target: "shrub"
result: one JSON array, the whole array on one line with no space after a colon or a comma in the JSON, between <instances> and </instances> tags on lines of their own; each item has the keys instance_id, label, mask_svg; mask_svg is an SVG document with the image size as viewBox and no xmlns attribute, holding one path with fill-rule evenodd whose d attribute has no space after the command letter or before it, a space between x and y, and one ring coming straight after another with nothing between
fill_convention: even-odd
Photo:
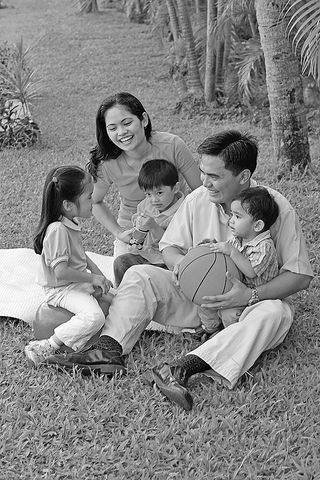
<instances>
[{"instance_id":1,"label":"shrub","mask_svg":"<svg viewBox=\"0 0 320 480\"><path fill-rule=\"evenodd\" d=\"M30 48L24 49L22 36L20 41L13 45L9 45L7 41L0 45L0 149L11 147L18 148L32 145L39 139L40 133L39 125L31 119L30 105L33 98L39 96L39 81L36 77L36 71L29 66L30 60Z\"/></svg>"}]
</instances>

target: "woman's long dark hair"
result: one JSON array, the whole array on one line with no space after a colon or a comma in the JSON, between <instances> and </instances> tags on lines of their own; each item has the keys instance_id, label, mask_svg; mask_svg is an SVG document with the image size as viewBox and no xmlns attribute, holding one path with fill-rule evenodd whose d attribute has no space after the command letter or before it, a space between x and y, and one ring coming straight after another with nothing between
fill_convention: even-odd
<instances>
[{"instance_id":1,"label":"woman's long dark hair","mask_svg":"<svg viewBox=\"0 0 320 480\"><path fill-rule=\"evenodd\" d=\"M108 110L116 105L122 105L132 114L138 117L141 122L143 119L143 114L146 113L144 108L140 101L136 97L129 93L125 92L121 92L106 98L101 104L96 115L96 132L97 144L90 152L90 159L86 167L88 171L96 180L97 176L97 172L100 162L110 159L115 159L124 151L114 144L109 137L106 130L105 115ZM147 141L151 137L152 127L149 115L148 118L148 123L144 129Z\"/></svg>"},{"instance_id":2,"label":"woman's long dark hair","mask_svg":"<svg viewBox=\"0 0 320 480\"><path fill-rule=\"evenodd\" d=\"M78 198L83 192L89 178L89 175L82 168L75 166L62 166L57 168L53 168L48 174L44 184L40 220L34 236L34 251L38 254L42 254L43 242L47 228L49 224L60 219L62 214L63 200L67 200L72 202L76 202Z\"/></svg>"}]
</instances>

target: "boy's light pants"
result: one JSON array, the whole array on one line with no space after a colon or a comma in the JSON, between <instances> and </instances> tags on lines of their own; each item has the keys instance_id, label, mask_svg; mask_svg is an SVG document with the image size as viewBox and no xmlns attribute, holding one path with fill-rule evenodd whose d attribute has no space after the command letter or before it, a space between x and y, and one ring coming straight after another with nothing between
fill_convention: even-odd
<instances>
[{"instance_id":1,"label":"boy's light pants","mask_svg":"<svg viewBox=\"0 0 320 480\"><path fill-rule=\"evenodd\" d=\"M122 345L124 354L130 352L144 330L152 320L161 324L186 328L197 328L200 324L200 320L197 314L197 306L188 300L171 280L172 272L148 265L132 266L126 273L114 299L111 305L102 334L111 336ZM190 353L197 355L210 365L215 372L224 377L229 388L233 388L240 376L251 367L263 351L276 347L283 341L289 330L293 320L293 312L288 303L278 300L266 300L244 310L239 318L239 322L231 325Z\"/></svg>"},{"instance_id":2,"label":"boy's light pants","mask_svg":"<svg viewBox=\"0 0 320 480\"><path fill-rule=\"evenodd\" d=\"M61 307L66 309L75 314L71 319L55 328L54 332L60 341L75 351L79 351L86 346L91 337L101 329L105 322L105 316L97 300L92 295L94 290L92 285L88 283L75 283L65 287L52 289L48 289L45 299L47 303L56 307Z\"/></svg>"}]
</instances>

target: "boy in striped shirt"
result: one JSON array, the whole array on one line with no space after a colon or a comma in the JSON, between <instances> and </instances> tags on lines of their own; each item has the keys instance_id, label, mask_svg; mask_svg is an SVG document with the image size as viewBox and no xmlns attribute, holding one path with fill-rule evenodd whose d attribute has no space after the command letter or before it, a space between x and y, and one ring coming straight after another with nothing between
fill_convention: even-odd
<instances>
[{"instance_id":1,"label":"boy in striped shirt","mask_svg":"<svg viewBox=\"0 0 320 480\"><path fill-rule=\"evenodd\" d=\"M267 189L262 187L253 187L243 191L232 200L231 207L231 216L229 222L229 226L233 235L233 239L226 242L211 243L210 248L216 252L221 252L230 257L243 275L243 283L253 289L268 282L278 275L279 271L276 249L270 235L270 228L278 218L279 211L277 203ZM201 308L200 315L202 326L206 333L210 334L216 331L220 321L226 327L237 321L243 309L230 309L220 310L216 318L212 316L206 316L206 308Z\"/></svg>"}]
</instances>

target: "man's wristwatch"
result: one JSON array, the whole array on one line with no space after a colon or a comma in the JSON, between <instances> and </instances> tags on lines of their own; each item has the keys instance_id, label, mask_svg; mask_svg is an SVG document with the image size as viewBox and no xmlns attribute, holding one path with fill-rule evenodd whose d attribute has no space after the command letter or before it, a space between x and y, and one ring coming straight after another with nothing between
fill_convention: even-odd
<instances>
[{"instance_id":1,"label":"man's wristwatch","mask_svg":"<svg viewBox=\"0 0 320 480\"><path fill-rule=\"evenodd\" d=\"M251 306L259 302L260 301L257 289L256 287L252 287L251 290L251 296L248 302L247 306Z\"/></svg>"}]
</instances>

